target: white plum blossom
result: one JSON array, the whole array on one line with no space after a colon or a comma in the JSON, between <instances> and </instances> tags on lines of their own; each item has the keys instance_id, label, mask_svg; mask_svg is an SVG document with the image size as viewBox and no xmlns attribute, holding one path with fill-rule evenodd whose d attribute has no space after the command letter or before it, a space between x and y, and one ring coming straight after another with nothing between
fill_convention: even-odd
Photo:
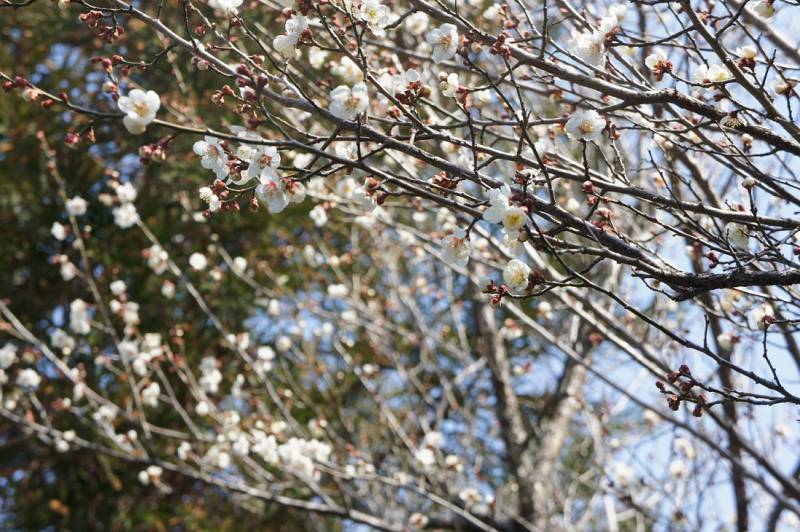
<instances>
[{"instance_id":1,"label":"white plum blossom","mask_svg":"<svg viewBox=\"0 0 800 532\"><path fill-rule=\"evenodd\" d=\"M757 51L755 47L750 45L744 45L746 46L739 47L735 50L736 55L743 59L754 59L757 55Z\"/></svg>"},{"instance_id":2,"label":"white plum blossom","mask_svg":"<svg viewBox=\"0 0 800 532\"><path fill-rule=\"evenodd\" d=\"M327 223L328 219L327 213L322 205L317 205L311 210L309 215L310 217L317 227L323 227Z\"/></svg>"},{"instance_id":3,"label":"white plum blossom","mask_svg":"<svg viewBox=\"0 0 800 532\"><path fill-rule=\"evenodd\" d=\"M455 73L449 73L445 79L440 82L439 88L443 96L454 98L457 97L457 93L459 85L459 76Z\"/></svg>"},{"instance_id":4,"label":"white plum blossom","mask_svg":"<svg viewBox=\"0 0 800 532\"><path fill-rule=\"evenodd\" d=\"M458 49L459 43L459 37L456 26L450 23L446 23L431 31L426 36L426 40L432 47L432 59L437 65L454 57Z\"/></svg>"},{"instance_id":5,"label":"white plum blossom","mask_svg":"<svg viewBox=\"0 0 800 532\"><path fill-rule=\"evenodd\" d=\"M391 12L389 8L381 3L380 0L362 0L353 13L357 19L365 22L372 33L378 37L385 35L384 27L390 23Z\"/></svg>"},{"instance_id":6,"label":"white plum blossom","mask_svg":"<svg viewBox=\"0 0 800 532\"><path fill-rule=\"evenodd\" d=\"M260 346L256 351L257 360L255 361L254 368L258 374L263 374L269 372L273 366L273 361L276 355L273 349L268 346Z\"/></svg>"},{"instance_id":7,"label":"white plum blossom","mask_svg":"<svg viewBox=\"0 0 800 532\"><path fill-rule=\"evenodd\" d=\"M81 335L85 335L89 333L91 329L88 313L88 306L84 300L76 299L70 303L70 327L74 333Z\"/></svg>"},{"instance_id":8,"label":"white plum blossom","mask_svg":"<svg viewBox=\"0 0 800 532\"><path fill-rule=\"evenodd\" d=\"M749 246L750 237L747 227L743 225L730 222L723 227L724 236L729 243L736 248L747 250Z\"/></svg>"},{"instance_id":9,"label":"white plum blossom","mask_svg":"<svg viewBox=\"0 0 800 532\"><path fill-rule=\"evenodd\" d=\"M66 239L67 233L67 227L57 221L52 224L51 229L51 234L56 240L62 241Z\"/></svg>"},{"instance_id":10,"label":"white plum blossom","mask_svg":"<svg viewBox=\"0 0 800 532\"><path fill-rule=\"evenodd\" d=\"M71 353L75 348L76 344L75 340L62 329L56 327L50 334L50 342L53 347L65 353Z\"/></svg>"},{"instance_id":11,"label":"white plum blossom","mask_svg":"<svg viewBox=\"0 0 800 532\"><path fill-rule=\"evenodd\" d=\"M75 196L68 199L65 204L68 214L72 216L81 216L85 214L87 210L88 204L86 200L79 196Z\"/></svg>"},{"instance_id":12,"label":"white plum blossom","mask_svg":"<svg viewBox=\"0 0 800 532\"><path fill-rule=\"evenodd\" d=\"M421 513L413 513L409 518L409 526L413 529L421 529L425 528L429 521L429 518L425 515Z\"/></svg>"},{"instance_id":13,"label":"white plum blossom","mask_svg":"<svg viewBox=\"0 0 800 532\"><path fill-rule=\"evenodd\" d=\"M277 170L281 162L281 158L280 154L275 147L269 146L263 146L253 151L246 172L246 179L242 182L246 182L259 176L275 180L279 179Z\"/></svg>"},{"instance_id":14,"label":"white plum blossom","mask_svg":"<svg viewBox=\"0 0 800 532\"><path fill-rule=\"evenodd\" d=\"M510 292L515 295L523 295L527 289L529 276L531 272L530 266L517 259L513 259L508 262L503 271L503 282L507 285Z\"/></svg>"},{"instance_id":15,"label":"white plum blossom","mask_svg":"<svg viewBox=\"0 0 800 532\"><path fill-rule=\"evenodd\" d=\"M41 376L34 369L26 368L19 372L16 381L17 385L28 391L35 391L39 386L41 382Z\"/></svg>"},{"instance_id":16,"label":"white plum blossom","mask_svg":"<svg viewBox=\"0 0 800 532\"><path fill-rule=\"evenodd\" d=\"M404 20L404 29L413 35L418 36L424 33L427 29L429 25L429 16L425 13L421 11L415 11Z\"/></svg>"},{"instance_id":17,"label":"white plum blossom","mask_svg":"<svg viewBox=\"0 0 800 532\"><path fill-rule=\"evenodd\" d=\"M308 28L308 20L305 16L294 14L287 21L285 25L285 35L279 35L273 39L273 46L285 59L291 59L295 57L295 49L300 37Z\"/></svg>"},{"instance_id":18,"label":"white plum blossom","mask_svg":"<svg viewBox=\"0 0 800 532\"><path fill-rule=\"evenodd\" d=\"M612 15L603 18L597 30L589 30L578 33L574 33L570 42L572 50L576 56L592 66L599 67L605 63L606 53L606 36L613 31L618 22L616 17Z\"/></svg>"},{"instance_id":19,"label":"white plum blossom","mask_svg":"<svg viewBox=\"0 0 800 532\"><path fill-rule=\"evenodd\" d=\"M155 92L151 90L145 92L140 89L133 89L125 96L120 97L118 101L118 107L126 115L123 119L123 124L130 133L136 135L144 133L146 128L155 118L156 114L160 107L161 103L159 95Z\"/></svg>"},{"instance_id":20,"label":"white plum blossom","mask_svg":"<svg viewBox=\"0 0 800 532\"><path fill-rule=\"evenodd\" d=\"M600 114L593 110L584 111L584 109L574 112L565 125L565 130L568 136L573 140L594 141L598 139L601 135L606 123Z\"/></svg>"},{"instance_id":21,"label":"white plum blossom","mask_svg":"<svg viewBox=\"0 0 800 532\"><path fill-rule=\"evenodd\" d=\"M256 195L260 201L267 203L268 211L273 214L280 213L289 205L290 201L287 195L282 181L278 181L267 177L262 177L261 182L255 189ZM270 175L268 173L263 175Z\"/></svg>"},{"instance_id":22,"label":"white plum blossom","mask_svg":"<svg viewBox=\"0 0 800 532\"><path fill-rule=\"evenodd\" d=\"M766 330L771 323L775 320L775 315L774 310L771 305L765 303L758 306L752 311L753 322L754 321L757 328L761 330Z\"/></svg>"},{"instance_id":23,"label":"white plum blossom","mask_svg":"<svg viewBox=\"0 0 800 532\"><path fill-rule=\"evenodd\" d=\"M205 255L197 252L192 254L189 258L189 266L196 271L201 271L205 269L208 265L208 261Z\"/></svg>"},{"instance_id":24,"label":"white plum blossom","mask_svg":"<svg viewBox=\"0 0 800 532\"><path fill-rule=\"evenodd\" d=\"M330 94L331 102L329 108L330 112L336 117L345 120L351 121L368 109L369 101L366 84L363 82L359 82L351 88L344 85L337 86Z\"/></svg>"},{"instance_id":25,"label":"white plum blossom","mask_svg":"<svg viewBox=\"0 0 800 532\"><path fill-rule=\"evenodd\" d=\"M652 53L645 58L645 64L650 70L654 70L658 64L662 62L667 60L667 56L663 49L659 48L655 48Z\"/></svg>"},{"instance_id":26,"label":"white plum blossom","mask_svg":"<svg viewBox=\"0 0 800 532\"><path fill-rule=\"evenodd\" d=\"M217 10L221 12L226 16L232 17L238 15L238 9L242 4L244 0L208 0L208 5L213 9Z\"/></svg>"},{"instance_id":27,"label":"white plum blossom","mask_svg":"<svg viewBox=\"0 0 800 532\"><path fill-rule=\"evenodd\" d=\"M510 206L505 212L502 219L503 226L507 232L515 232L525 225L527 218L526 212L522 208L515 206Z\"/></svg>"},{"instance_id":28,"label":"white plum blossom","mask_svg":"<svg viewBox=\"0 0 800 532\"><path fill-rule=\"evenodd\" d=\"M760 0L751 5L752 12L762 18L768 19L773 17L775 13L775 9L773 4L774 0Z\"/></svg>"},{"instance_id":29,"label":"white plum blossom","mask_svg":"<svg viewBox=\"0 0 800 532\"><path fill-rule=\"evenodd\" d=\"M213 357L209 356L202 359L199 368L201 372L201 376L198 382L204 393L211 394L215 394L219 392L219 385L222 380L222 375L217 366L217 359Z\"/></svg>"},{"instance_id":30,"label":"white plum blossom","mask_svg":"<svg viewBox=\"0 0 800 532\"><path fill-rule=\"evenodd\" d=\"M135 225L140 221L140 217L136 208L132 203L124 203L121 205L113 209L112 212L115 224L122 229L126 229Z\"/></svg>"},{"instance_id":31,"label":"white plum blossom","mask_svg":"<svg viewBox=\"0 0 800 532\"><path fill-rule=\"evenodd\" d=\"M442 238L441 243L442 248L441 257L445 263L465 267L469 260L471 248L465 229L460 228Z\"/></svg>"},{"instance_id":32,"label":"white plum blossom","mask_svg":"<svg viewBox=\"0 0 800 532\"><path fill-rule=\"evenodd\" d=\"M0 369L6 369L10 367L17 359L17 351L18 349L16 345L10 343L6 343L0 350Z\"/></svg>"},{"instance_id":33,"label":"white plum blossom","mask_svg":"<svg viewBox=\"0 0 800 532\"><path fill-rule=\"evenodd\" d=\"M364 186L359 186L354 188L350 198L352 202L366 212L372 212L377 206L377 201L374 193L372 194L367 191Z\"/></svg>"},{"instance_id":34,"label":"white plum blossom","mask_svg":"<svg viewBox=\"0 0 800 532\"><path fill-rule=\"evenodd\" d=\"M415 460L421 465L423 469L429 469L436 462L436 458L434 453L431 449L426 447L423 447L415 451L414 456Z\"/></svg>"},{"instance_id":35,"label":"white plum blossom","mask_svg":"<svg viewBox=\"0 0 800 532\"><path fill-rule=\"evenodd\" d=\"M156 274L159 275L165 272L169 265L169 254L159 245L156 244L147 249L146 253L147 257L147 263L150 268L153 269Z\"/></svg>"},{"instance_id":36,"label":"white plum blossom","mask_svg":"<svg viewBox=\"0 0 800 532\"><path fill-rule=\"evenodd\" d=\"M490 206L483 213L483 219L490 223L502 223L506 212L510 206L510 201L511 191L509 185L503 185L502 187L490 190L489 193L489 200Z\"/></svg>"},{"instance_id":37,"label":"white plum blossom","mask_svg":"<svg viewBox=\"0 0 800 532\"><path fill-rule=\"evenodd\" d=\"M194 143L193 148L194 153L201 156L201 163L202 167L213 171L218 179L223 179L229 174L228 161L228 157L218 138L207 136L203 139Z\"/></svg>"},{"instance_id":38,"label":"white plum blossom","mask_svg":"<svg viewBox=\"0 0 800 532\"><path fill-rule=\"evenodd\" d=\"M338 62L334 62L331 66L331 73L336 76L341 78L348 84L352 85L363 81L364 77L363 73L359 65L347 56L343 56Z\"/></svg>"},{"instance_id":39,"label":"white plum blossom","mask_svg":"<svg viewBox=\"0 0 800 532\"><path fill-rule=\"evenodd\" d=\"M118 186L115 191L120 202L127 203L135 201L137 196L137 192L134 186L130 182L126 182Z\"/></svg>"},{"instance_id":40,"label":"white plum blossom","mask_svg":"<svg viewBox=\"0 0 800 532\"><path fill-rule=\"evenodd\" d=\"M430 431L425 434L423 441L423 446L433 449L440 449L444 441L444 436L441 432L437 431Z\"/></svg>"},{"instance_id":41,"label":"white plum blossom","mask_svg":"<svg viewBox=\"0 0 800 532\"><path fill-rule=\"evenodd\" d=\"M282 444L278 447L277 452L281 462L286 469L299 477L306 479L314 479L318 477L318 472L315 466L315 462L328 462L331 452L330 446L315 439L308 440L292 437L286 443Z\"/></svg>"},{"instance_id":42,"label":"white plum blossom","mask_svg":"<svg viewBox=\"0 0 800 532\"><path fill-rule=\"evenodd\" d=\"M732 79L732 73L725 67L718 64L712 64L710 67L704 64L700 64L695 70L692 77L692 81L695 83L704 85L710 83L723 83L731 79Z\"/></svg>"},{"instance_id":43,"label":"white plum blossom","mask_svg":"<svg viewBox=\"0 0 800 532\"><path fill-rule=\"evenodd\" d=\"M794 79L785 79L781 77L777 77L774 81L772 85L773 89L776 94L783 95L788 95L792 94L794 87L798 85L798 81Z\"/></svg>"},{"instance_id":44,"label":"white plum blossom","mask_svg":"<svg viewBox=\"0 0 800 532\"><path fill-rule=\"evenodd\" d=\"M145 387L142 391L142 401L144 405L151 407L156 407L158 404L158 398L160 394L160 387L158 383L154 382Z\"/></svg>"},{"instance_id":45,"label":"white plum blossom","mask_svg":"<svg viewBox=\"0 0 800 532\"><path fill-rule=\"evenodd\" d=\"M121 280L114 280L110 285L110 289L113 295L119 296L125 293L127 289L127 286L125 282Z\"/></svg>"}]
</instances>

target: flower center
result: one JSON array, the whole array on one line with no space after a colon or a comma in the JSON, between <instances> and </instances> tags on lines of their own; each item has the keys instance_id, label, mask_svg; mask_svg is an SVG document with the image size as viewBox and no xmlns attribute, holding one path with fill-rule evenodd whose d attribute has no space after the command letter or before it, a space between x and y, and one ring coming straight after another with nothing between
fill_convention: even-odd
<instances>
[{"instance_id":1,"label":"flower center","mask_svg":"<svg viewBox=\"0 0 800 532\"><path fill-rule=\"evenodd\" d=\"M593 132L594 131L594 127L591 121L587 120L583 120L580 125L579 130L584 134L588 134Z\"/></svg>"},{"instance_id":2,"label":"flower center","mask_svg":"<svg viewBox=\"0 0 800 532\"><path fill-rule=\"evenodd\" d=\"M139 101L133 104L133 111L138 115L143 117L149 114L149 106L145 102Z\"/></svg>"}]
</instances>

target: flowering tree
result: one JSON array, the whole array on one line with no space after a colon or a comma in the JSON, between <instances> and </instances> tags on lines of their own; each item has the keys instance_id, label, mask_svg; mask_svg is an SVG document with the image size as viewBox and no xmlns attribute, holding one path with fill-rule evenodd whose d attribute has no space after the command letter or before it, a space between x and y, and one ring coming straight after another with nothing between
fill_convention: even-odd
<instances>
[{"instance_id":1,"label":"flowering tree","mask_svg":"<svg viewBox=\"0 0 800 532\"><path fill-rule=\"evenodd\" d=\"M0 75L6 95L0 101L4 244L0 309L0 377L7 467L17 470L2 487L8 515L20 526L136 526L247 527L496 530L800 528L800 473L795 425L800 403L798 326L800 146L796 88L800 57L788 22L797 10L791 1L663 2L434 2L222 0L167 2L0 0ZM103 503L101 516L86 498L64 494L87 485ZM117 512L131 505L129 498L148 501L124 523ZM115 490L110 497L101 479L75 480L88 471L101 471Z\"/></svg>"}]
</instances>

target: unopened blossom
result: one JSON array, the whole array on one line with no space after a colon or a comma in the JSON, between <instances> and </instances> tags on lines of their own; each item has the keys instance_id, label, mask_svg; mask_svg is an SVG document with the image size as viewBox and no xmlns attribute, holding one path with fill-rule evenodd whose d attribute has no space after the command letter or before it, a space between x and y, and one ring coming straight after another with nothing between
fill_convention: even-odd
<instances>
[{"instance_id":1,"label":"unopened blossom","mask_svg":"<svg viewBox=\"0 0 800 532\"><path fill-rule=\"evenodd\" d=\"M450 59L455 56L458 49L459 41L459 37L456 26L450 23L446 23L427 33L426 40L432 47L432 60L437 64Z\"/></svg>"},{"instance_id":2,"label":"unopened blossom","mask_svg":"<svg viewBox=\"0 0 800 532\"><path fill-rule=\"evenodd\" d=\"M126 115L123 119L123 123L127 130L132 134L137 135L144 132L148 124L154 120L161 103L159 95L155 92L151 90L146 92L139 89L133 89L125 96L120 97L118 101L118 107Z\"/></svg>"},{"instance_id":3,"label":"unopened blossom","mask_svg":"<svg viewBox=\"0 0 800 532\"><path fill-rule=\"evenodd\" d=\"M56 240L62 241L66 239L67 233L67 228L62 224L58 222L54 222L51 228L51 234Z\"/></svg>"},{"instance_id":4,"label":"unopened blossom","mask_svg":"<svg viewBox=\"0 0 800 532\"><path fill-rule=\"evenodd\" d=\"M337 86L330 94L331 102L329 108L330 112L338 118L345 120L353 120L359 115L365 112L369 105L369 99L367 91L367 85L363 82L359 82L351 88L344 85Z\"/></svg>"},{"instance_id":5,"label":"unopened blossom","mask_svg":"<svg viewBox=\"0 0 800 532\"><path fill-rule=\"evenodd\" d=\"M565 125L565 130L568 136L573 140L594 141L600 137L605 126L606 122L599 113L593 110L584 111L584 109L574 112Z\"/></svg>"},{"instance_id":6,"label":"unopened blossom","mask_svg":"<svg viewBox=\"0 0 800 532\"><path fill-rule=\"evenodd\" d=\"M470 242L464 229L459 228L442 238L441 243L442 250L441 257L445 263L463 267L468 263L470 255Z\"/></svg>"},{"instance_id":7,"label":"unopened blossom","mask_svg":"<svg viewBox=\"0 0 800 532\"><path fill-rule=\"evenodd\" d=\"M35 391L39 386L41 382L41 377L34 369L26 368L19 372L16 381L17 385L28 391Z\"/></svg>"},{"instance_id":8,"label":"unopened blossom","mask_svg":"<svg viewBox=\"0 0 800 532\"><path fill-rule=\"evenodd\" d=\"M200 253L193 253L189 259L189 264L195 271L199 271L203 270L207 267L208 263L206 256Z\"/></svg>"},{"instance_id":9,"label":"unopened blossom","mask_svg":"<svg viewBox=\"0 0 800 532\"><path fill-rule=\"evenodd\" d=\"M391 12L389 8L381 3L380 0L362 0L354 10L354 14L357 19L365 22L372 33L378 37L385 35L384 27L390 23Z\"/></svg>"},{"instance_id":10,"label":"unopened blossom","mask_svg":"<svg viewBox=\"0 0 800 532\"><path fill-rule=\"evenodd\" d=\"M531 270L529 266L523 262L517 259L512 259L507 264L503 271L503 281L508 287L512 294L521 295L525 293L527 289Z\"/></svg>"},{"instance_id":11,"label":"unopened blossom","mask_svg":"<svg viewBox=\"0 0 800 532\"><path fill-rule=\"evenodd\" d=\"M69 215L74 216L81 216L86 213L88 204L82 197L78 196L74 196L66 201L65 207Z\"/></svg>"},{"instance_id":12,"label":"unopened blossom","mask_svg":"<svg viewBox=\"0 0 800 532\"><path fill-rule=\"evenodd\" d=\"M193 148L194 153L201 156L201 167L212 170L218 179L223 179L229 174L228 161L228 157L218 138L207 136L203 139L194 143Z\"/></svg>"},{"instance_id":13,"label":"unopened blossom","mask_svg":"<svg viewBox=\"0 0 800 532\"><path fill-rule=\"evenodd\" d=\"M425 32L427 30L429 23L429 16L425 13L421 11L415 11L404 20L404 29L413 35L418 36Z\"/></svg>"},{"instance_id":14,"label":"unopened blossom","mask_svg":"<svg viewBox=\"0 0 800 532\"><path fill-rule=\"evenodd\" d=\"M114 221L116 225L123 229L129 228L135 225L140 221L140 217L136 208L132 203L124 203L121 205L113 209L112 213L114 217Z\"/></svg>"},{"instance_id":15,"label":"unopened blossom","mask_svg":"<svg viewBox=\"0 0 800 532\"><path fill-rule=\"evenodd\" d=\"M455 73L451 73L447 75L446 79L442 80L439 85L439 88L443 96L449 97L456 98L459 85L459 76Z\"/></svg>"}]
</instances>

